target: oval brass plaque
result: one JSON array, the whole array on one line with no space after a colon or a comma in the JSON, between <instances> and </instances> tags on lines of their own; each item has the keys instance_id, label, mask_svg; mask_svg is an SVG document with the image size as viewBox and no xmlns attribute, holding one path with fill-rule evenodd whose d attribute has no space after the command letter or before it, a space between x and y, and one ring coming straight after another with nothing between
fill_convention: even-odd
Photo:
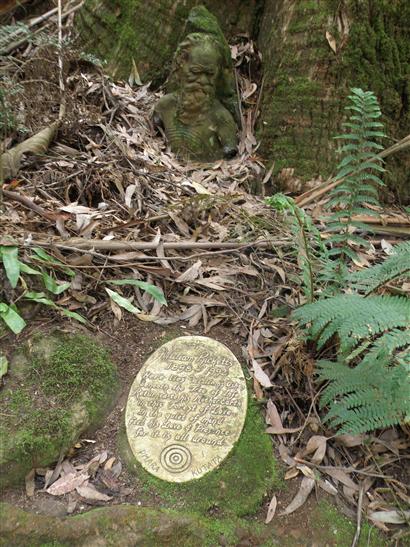
<instances>
[{"instance_id":1,"label":"oval brass plaque","mask_svg":"<svg viewBox=\"0 0 410 547\"><path fill-rule=\"evenodd\" d=\"M135 457L148 472L164 480L172 482L183 482L198 478L215 468L224 460L241 434L247 410L247 389L241 366L231 351L222 344L212 339L199 336L188 336L175 339L161 346L145 363L133 382L126 407L126 427L129 443Z\"/></svg>"}]
</instances>

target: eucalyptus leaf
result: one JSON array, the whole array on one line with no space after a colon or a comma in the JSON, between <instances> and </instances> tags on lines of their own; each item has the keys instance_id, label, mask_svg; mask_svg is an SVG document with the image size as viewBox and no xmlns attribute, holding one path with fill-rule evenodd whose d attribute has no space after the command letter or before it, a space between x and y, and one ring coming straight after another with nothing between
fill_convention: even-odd
<instances>
[{"instance_id":1,"label":"eucalyptus leaf","mask_svg":"<svg viewBox=\"0 0 410 547\"><path fill-rule=\"evenodd\" d=\"M25 273L29 275L42 275L42 272L34 269L22 262L19 262L20 267L20 271L21 273Z\"/></svg>"},{"instance_id":2,"label":"eucalyptus leaf","mask_svg":"<svg viewBox=\"0 0 410 547\"><path fill-rule=\"evenodd\" d=\"M118 293L107 288L105 288L106 291L112 300L117 304L125 309L131 313L136 314L141 313L141 310L140 310L133 305L130 301L130 300L125 298Z\"/></svg>"},{"instance_id":3,"label":"eucalyptus leaf","mask_svg":"<svg viewBox=\"0 0 410 547\"><path fill-rule=\"evenodd\" d=\"M120 279L118 280L110 280L107 282L117 286L129 285L136 286L140 288L148 293L153 296L155 300L164 305L167 305L167 301L161 289L152 284L142 281L134 279Z\"/></svg>"},{"instance_id":4,"label":"eucalyptus leaf","mask_svg":"<svg viewBox=\"0 0 410 547\"><path fill-rule=\"evenodd\" d=\"M3 262L7 277L12 287L14 289L17 285L20 274L20 263L18 259L18 247L1 246L1 254Z\"/></svg>"},{"instance_id":5,"label":"eucalyptus leaf","mask_svg":"<svg viewBox=\"0 0 410 547\"><path fill-rule=\"evenodd\" d=\"M33 301L56 308L57 307L55 303L47 297L47 295L43 292L28 292L23 295L25 299Z\"/></svg>"},{"instance_id":6,"label":"eucalyptus leaf","mask_svg":"<svg viewBox=\"0 0 410 547\"><path fill-rule=\"evenodd\" d=\"M16 334L20 333L26 325L26 323L22 317L20 316L18 312L11 307L4 303L0 303L0 317L12 331Z\"/></svg>"}]
</instances>

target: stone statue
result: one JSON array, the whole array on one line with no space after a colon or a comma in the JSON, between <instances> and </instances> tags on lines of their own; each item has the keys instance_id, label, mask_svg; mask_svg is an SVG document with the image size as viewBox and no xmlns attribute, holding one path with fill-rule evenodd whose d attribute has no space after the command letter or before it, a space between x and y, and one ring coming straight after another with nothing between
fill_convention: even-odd
<instances>
[{"instance_id":1,"label":"stone statue","mask_svg":"<svg viewBox=\"0 0 410 547\"><path fill-rule=\"evenodd\" d=\"M167 139L172 151L182 158L197 161L214 161L218 159L233 157L237 151L237 125L234 119L236 106L233 101L233 94L226 91L227 72L229 71L223 46L215 36L202 32L194 32L187 35L180 44L176 52L173 67L168 86L172 91L161 98L155 107L154 116L154 125L163 127Z\"/></svg>"}]
</instances>

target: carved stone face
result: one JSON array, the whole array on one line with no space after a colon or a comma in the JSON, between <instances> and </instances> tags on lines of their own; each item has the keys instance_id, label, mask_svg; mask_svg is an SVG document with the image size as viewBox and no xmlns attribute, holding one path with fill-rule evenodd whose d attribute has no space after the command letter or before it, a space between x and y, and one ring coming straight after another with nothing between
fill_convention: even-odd
<instances>
[{"instance_id":1,"label":"carved stone face","mask_svg":"<svg viewBox=\"0 0 410 547\"><path fill-rule=\"evenodd\" d=\"M180 71L181 83L181 98L183 103L183 107L190 111L202 109L215 95L216 80L220 69L220 56L217 50L209 45L203 46L194 46L187 55L185 62L181 63Z\"/></svg>"}]
</instances>

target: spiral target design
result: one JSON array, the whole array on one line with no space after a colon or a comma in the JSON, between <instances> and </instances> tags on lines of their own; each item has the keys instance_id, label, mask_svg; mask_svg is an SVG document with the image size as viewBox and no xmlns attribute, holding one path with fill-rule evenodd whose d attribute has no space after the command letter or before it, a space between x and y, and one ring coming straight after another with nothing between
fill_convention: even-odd
<instances>
[{"instance_id":1,"label":"spiral target design","mask_svg":"<svg viewBox=\"0 0 410 547\"><path fill-rule=\"evenodd\" d=\"M160 458L160 462L163 468L172 473L180 473L186 470L190 467L192 459L192 455L188 448L178 444L174 444L165 448L161 453Z\"/></svg>"}]
</instances>

